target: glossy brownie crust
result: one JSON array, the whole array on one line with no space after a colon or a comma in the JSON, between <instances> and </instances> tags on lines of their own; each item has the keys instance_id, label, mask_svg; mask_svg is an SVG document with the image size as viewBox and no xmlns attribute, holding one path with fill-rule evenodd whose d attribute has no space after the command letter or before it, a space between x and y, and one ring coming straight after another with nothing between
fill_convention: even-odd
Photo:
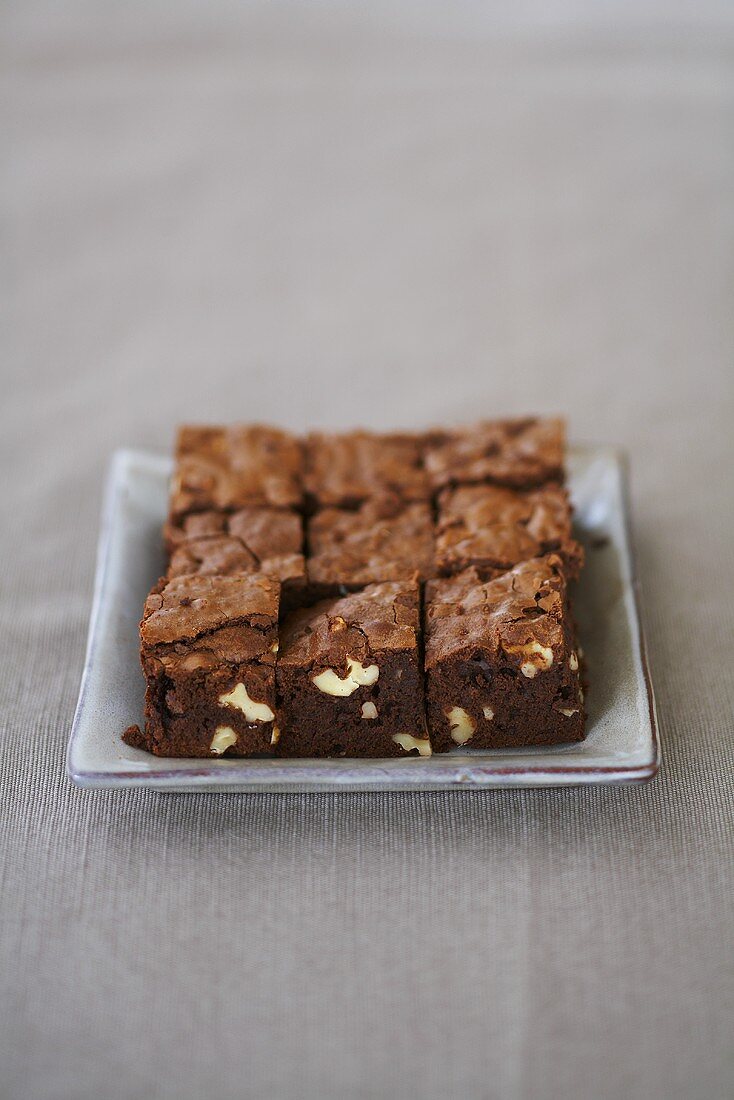
<instances>
[{"instance_id":1,"label":"glossy brownie crust","mask_svg":"<svg viewBox=\"0 0 734 1100\"><path fill-rule=\"evenodd\" d=\"M279 586L277 579L257 574L225 577L185 576L159 582L146 601L141 628L141 661L146 681L146 725L142 738L149 751L161 756L184 757L240 756L272 751Z\"/></svg>"},{"instance_id":2,"label":"glossy brownie crust","mask_svg":"<svg viewBox=\"0 0 734 1100\"><path fill-rule=\"evenodd\" d=\"M324 601L293 614L282 627L277 672L279 705L277 723L280 731L279 752L285 756L308 757L346 756L375 757L401 756L405 751L429 751L422 706L422 678L419 645L419 595L417 585L394 583L369 585L362 591L340 599Z\"/></svg>"},{"instance_id":3,"label":"glossy brownie crust","mask_svg":"<svg viewBox=\"0 0 734 1100\"><path fill-rule=\"evenodd\" d=\"M303 499L302 488L303 451L300 441L282 430L260 425L236 425L225 427L188 425L181 428L178 433L170 505L171 518L175 523L188 513L212 510L233 511L252 505L300 508Z\"/></svg>"},{"instance_id":4,"label":"glossy brownie crust","mask_svg":"<svg viewBox=\"0 0 734 1100\"><path fill-rule=\"evenodd\" d=\"M448 432L426 446L424 459L426 471L433 489L439 490L447 486L490 483L521 489L531 488L552 481L562 482L564 478L565 438L565 423L559 419L524 418L481 422L473 426Z\"/></svg>"},{"instance_id":5,"label":"glossy brownie crust","mask_svg":"<svg viewBox=\"0 0 734 1100\"><path fill-rule=\"evenodd\" d=\"M191 574L228 576L246 573L266 573L278 577L282 586L282 602L299 602L306 583L305 559L303 552L303 520L299 514L289 510L264 507L248 507L233 513L211 511L191 514L183 519L179 525L166 525L166 537L170 558L167 576L171 578Z\"/></svg>"},{"instance_id":6,"label":"glossy brownie crust","mask_svg":"<svg viewBox=\"0 0 734 1100\"><path fill-rule=\"evenodd\" d=\"M340 434L313 433L306 439L306 469L305 482L307 498L312 509L331 506L354 509L365 500L393 495L402 501L427 501L430 496L430 487L423 463L423 436L402 433L378 434L362 431Z\"/></svg>"},{"instance_id":7,"label":"glossy brownie crust","mask_svg":"<svg viewBox=\"0 0 734 1100\"><path fill-rule=\"evenodd\" d=\"M332 508L324 509L308 519L308 578L311 589L319 598L338 594L342 588L357 589L368 584L389 581L421 582L433 575L434 540L432 510L427 503L416 502L406 504L393 497L367 501L354 511Z\"/></svg>"},{"instance_id":8,"label":"glossy brownie crust","mask_svg":"<svg viewBox=\"0 0 734 1100\"><path fill-rule=\"evenodd\" d=\"M426 593L426 694L428 725L435 751L446 751L461 743L476 749L503 748L536 744L553 744L582 740L584 733L583 695L563 562L556 554L520 564L494 580L483 582L474 569L469 569L455 577L428 582Z\"/></svg>"},{"instance_id":9,"label":"glossy brownie crust","mask_svg":"<svg viewBox=\"0 0 734 1100\"><path fill-rule=\"evenodd\" d=\"M492 485L473 485L444 490L439 496L436 532L436 568L441 576L450 576L474 565L481 579L492 579L519 563L555 551L563 558L568 578L577 576L583 562L583 550L571 535L572 511L568 494L562 486L553 484L525 492Z\"/></svg>"}]
</instances>

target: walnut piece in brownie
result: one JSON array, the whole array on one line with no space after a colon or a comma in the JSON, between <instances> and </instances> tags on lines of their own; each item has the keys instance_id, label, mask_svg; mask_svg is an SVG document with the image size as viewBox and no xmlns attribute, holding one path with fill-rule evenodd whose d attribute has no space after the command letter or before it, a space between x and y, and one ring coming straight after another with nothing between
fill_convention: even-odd
<instances>
[{"instance_id":1,"label":"walnut piece in brownie","mask_svg":"<svg viewBox=\"0 0 734 1100\"><path fill-rule=\"evenodd\" d=\"M562 419L524 418L480 422L475 426L450 431L426 444L424 462L431 484L435 490L451 485L493 483L521 489L534 487L549 481L562 482L564 478L565 426Z\"/></svg>"},{"instance_id":2,"label":"walnut piece in brownie","mask_svg":"<svg viewBox=\"0 0 734 1100\"><path fill-rule=\"evenodd\" d=\"M281 430L261 425L233 425L228 427L208 426L183 426L178 432L175 468L170 501L171 518L175 522L189 513L209 510L232 511L251 505L267 505L275 507L300 507L302 503L302 446L296 438Z\"/></svg>"},{"instance_id":3,"label":"walnut piece in brownie","mask_svg":"<svg viewBox=\"0 0 734 1100\"><path fill-rule=\"evenodd\" d=\"M427 586L425 657L427 718L432 742L436 751L445 751L457 745L485 749L579 741L584 737L584 709L576 642L567 597L564 562L555 554L522 563L492 581L483 582L473 567L452 578L430 581Z\"/></svg>"},{"instance_id":4,"label":"walnut piece in brownie","mask_svg":"<svg viewBox=\"0 0 734 1100\"><path fill-rule=\"evenodd\" d=\"M431 751L424 720L422 701L422 678L419 647L419 595L417 585L400 583L371 584L361 591L339 599L325 601L293 613L283 625L277 669L279 749L283 756L310 757L346 756L387 758L412 751L427 757Z\"/></svg>"},{"instance_id":5,"label":"walnut piece in brownie","mask_svg":"<svg viewBox=\"0 0 734 1100\"><path fill-rule=\"evenodd\" d=\"M393 495L404 501L424 501L430 498L430 489L423 465L421 437L405 433L375 434L364 430L341 434L312 433L306 440L306 493L313 508L330 506L354 508L367 499Z\"/></svg>"},{"instance_id":6,"label":"walnut piece in brownie","mask_svg":"<svg viewBox=\"0 0 734 1100\"><path fill-rule=\"evenodd\" d=\"M426 503L417 502L405 504L393 497L366 501L355 512L328 507L307 520L309 554L307 568L310 588L319 598L358 588L371 583L390 581L422 581L433 575L433 523L431 507Z\"/></svg>"},{"instance_id":7,"label":"walnut piece in brownie","mask_svg":"<svg viewBox=\"0 0 734 1100\"><path fill-rule=\"evenodd\" d=\"M234 575L240 573L267 573L278 577L282 585L282 601L298 600L306 583L302 517L293 511L263 507L249 507L233 513L213 512L194 513L184 518L179 525L166 525L166 540L170 551L168 578L190 574L213 575Z\"/></svg>"},{"instance_id":8,"label":"walnut piece in brownie","mask_svg":"<svg viewBox=\"0 0 734 1100\"><path fill-rule=\"evenodd\" d=\"M577 577L583 562L583 550L571 534L572 510L568 494L561 486L552 484L528 491L519 491L491 485L473 485L444 490L439 496L436 535L436 562L438 574L449 576L473 565L482 579L491 579L521 562L555 551L564 559L568 578Z\"/></svg>"},{"instance_id":9,"label":"walnut piece in brownie","mask_svg":"<svg viewBox=\"0 0 734 1100\"><path fill-rule=\"evenodd\" d=\"M145 744L150 751L161 756L189 757L238 756L272 751L274 741L275 693L279 583L275 578L255 573L235 576L184 576L160 582L147 598L140 628L141 661L147 685Z\"/></svg>"}]
</instances>

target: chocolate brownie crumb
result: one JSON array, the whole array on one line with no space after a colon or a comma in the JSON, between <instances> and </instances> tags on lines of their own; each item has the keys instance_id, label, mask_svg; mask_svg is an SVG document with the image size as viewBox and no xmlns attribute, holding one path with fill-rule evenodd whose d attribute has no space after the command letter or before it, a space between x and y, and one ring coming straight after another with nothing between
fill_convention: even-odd
<instances>
[{"instance_id":1,"label":"chocolate brownie crumb","mask_svg":"<svg viewBox=\"0 0 734 1100\"><path fill-rule=\"evenodd\" d=\"M141 749L148 749L148 743L139 725L135 724L128 727L122 735L122 740L131 747Z\"/></svg>"}]
</instances>

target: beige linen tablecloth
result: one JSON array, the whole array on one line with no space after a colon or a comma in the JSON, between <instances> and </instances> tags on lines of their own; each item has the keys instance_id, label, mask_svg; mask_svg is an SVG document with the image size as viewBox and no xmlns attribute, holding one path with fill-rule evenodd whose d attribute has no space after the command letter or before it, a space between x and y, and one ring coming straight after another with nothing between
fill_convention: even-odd
<instances>
[{"instance_id":1,"label":"beige linen tablecloth","mask_svg":"<svg viewBox=\"0 0 734 1100\"><path fill-rule=\"evenodd\" d=\"M2 201L4 218L2 397L2 865L0 1093L4 1100L445 1097L724 1100L734 1087L732 945L734 465L734 17L730 3L519 4L510 15L472 4L98 4L4 4ZM117 444L167 449L180 419L267 419L300 429L315 424L416 425L529 410L568 412L574 440L617 444L629 450L644 604L665 754L664 772L651 786L511 793L244 797L81 792L67 782L63 760L83 662L104 467Z\"/></svg>"}]
</instances>

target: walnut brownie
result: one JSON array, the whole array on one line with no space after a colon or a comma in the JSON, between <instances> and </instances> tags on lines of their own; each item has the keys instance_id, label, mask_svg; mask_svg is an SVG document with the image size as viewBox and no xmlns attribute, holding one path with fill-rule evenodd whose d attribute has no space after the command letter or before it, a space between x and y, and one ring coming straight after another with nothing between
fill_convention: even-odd
<instances>
[{"instance_id":1,"label":"walnut brownie","mask_svg":"<svg viewBox=\"0 0 734 1100\"><path fill-rule=\"evenodd\" d=\"M480 422L474 426L447 432L427 442L424 455L425 467L432 486L436 490L452 485L491 483L522 489L534 487L550 481L564 481L565 425L562 419L523 418Z\"/></svg>"},{"instance_id":2,"label":"walnut brownie","mask_svg":"<svg viewBox=\"0 0 734 1100\"><path fill-rule=\"evenodd\" d=\"M463 745L481 749L577 741L584 737L583 695L567 587L583 566L583 551L572 536L572 508L564 486L565 430L562 419L527 418L484 421L472 427L418 433L314 432L302 441L282 430L261 425L185 426L179 430L166 536L168 572L148 596L141 628L141 660L147 683L145 731L128 730L124 739L159 755L200 757L263 754L300 757L428 755ZM424 629L421 633L421 594L424 590Z\"/></svg>"},{"instance_id":3,"label":"walnut brownie","mask_svg":"<svg viewBox=\"0 0 734 1100\"><path fill-rule=\"evenodd\" d=\"M305 482L307 497L312 507L332 506L354 508L367 499L393 495L404 501L424 501L430 498L430 488L423 464L422 454L423 440L420 436L403 433L377 434L362 430L341 434L312 433L306 440L306 467Z\"/></svg>"},{"instance_id":4,"label":"walnut brownie","mask_svg":"<svg viewBox=\"0 0 734 1100\"><path fill-rule=\"evenodd\" d=\"M302 503L302 446L296 438L281 430L261 425L233 425L228 427L210 426L183 426L178 433L170 506L171 518L175 522L189 513L209 510L232 511L251 505L299 508Z\"/></svg>"},{"instance_id":5,"label":"walnut brownie","mask_svg":"<svg viewBox=\"0 0 734 1100\"><path fill-rule=\"evenodd\" d=\"M327 600L292 614L282 628L277 668L279 751L284 756L311 757L343 756L366 757L398 756L407 751L430 756L430 742L425 729L419 637L419 592L415 584L388 583L369 585L363 590L339 599Z\"/></svg>"},{"instance_id":6,"label":"walnut brownie","mask_svg":"<svg viewBox=\"0 0 734 1100\"><path fill-rule=\"evenodd\" d=\"M307 522L308 559L307 564L309 587L318 598L339 594L371 583L389 581L422 581L433 575L434 540L432 510L427 503L417 502L405 504L393 497L366 501L355 511L327 508L310 517Z\"/></svg>"},{"instance_id":7,"label":"walnut brownie","mask_svg":"<svg viewBox=\"0 0 734 1100\"><path fill-rule=\"evenodd\" d=\"M182 757L239 756L270 751L274 736L275 686L279 585L276 578L255 574L232 576L183 576L160 582L147 598L140 628L141 661L147 685L144 746L157 755Z\"/></svg>"},{"instance_id":8,"label":"walnut brownie","mask_svg":"<svg viewBox=\"0 0 734 1100\"><path fill-rule=\"evenodd\" d=\"M568 578L578 576L583 562L583 548L571 537L572 510L568 493L559 485L552 484L528 491L520 491L492 485L473 485L444 490L439 496L436 535L436 564L438 573L447 577L473 565L482 579L491 579L521 562L555 551L564 559Z\"/></svg>"},{"instance_id":9,"label":"walnut brownie","mask_svg":"<svg viewBox=\"0 0 734 1100\"><path fill-rule=\"evenodd\" d=\"M584 707L574 630L568 604L564 562L555 554L522 563L495 579L483 582L473 567L452 578L430 581L427 586L425 656L427 717L432 744L438 752L460 745L481 749L580 741L584 735Z\"/></svg>"},{"instance_id":10,"label":"walnut brownie","mask_svg":"<svg viewBox=\"0 0 734 1100\"><path fill-rule=\"evenodd\" d=\"M305 589L306 577L303 550L303 520L299 514L290 510L264 507L250 507L231 513L207 511L186 516L179 525L166 525L166 539L170 554L168 578L190 574L213 575L234 575L240 573L267 573L278 577L282 586L281 601L288 604L298 603Z\"/></svg>"}]
</instances>

